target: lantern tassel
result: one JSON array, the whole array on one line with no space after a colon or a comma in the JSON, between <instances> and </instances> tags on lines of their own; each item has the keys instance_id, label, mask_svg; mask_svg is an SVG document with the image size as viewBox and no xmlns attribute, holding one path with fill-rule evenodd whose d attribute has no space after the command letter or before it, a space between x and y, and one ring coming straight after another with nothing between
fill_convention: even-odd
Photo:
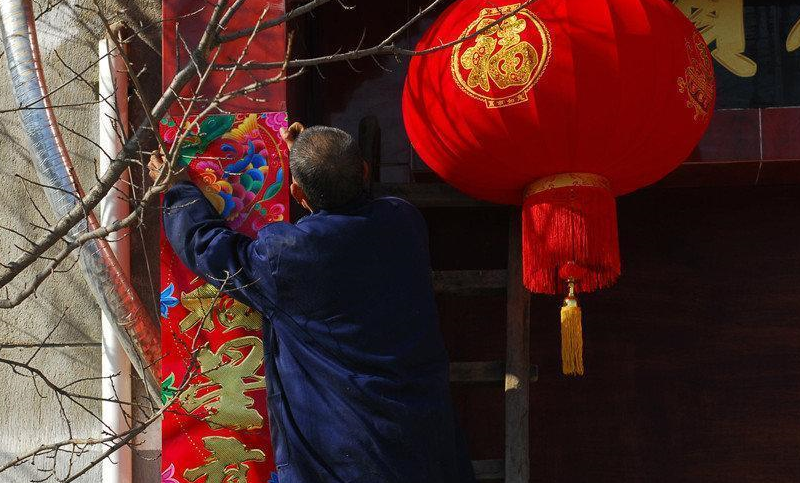
<instances>
[{"instance_id":1,"label":"lantern tassel","mask_svg":"<svg viewBox=\"0 0 800 483\"><path fill-rule=\"evenodd\" d=\"M541 179L533 183L526 189L523 212L523 273L525 286L532 292L554 294L561 292L565 278L558 272L567 264L572 264L575 270L582 271L575 279L580 281L580 292L589 292L610 286L620 275L620 261L615 200L614 195L607 180L599 176L585 173L568 173Z\"/></svg>"},{"instance_id":2,"label":"lantern tassel","mask_svg":"<svg viewBox=\"0 0 800 483\"><path fill-rule=\"evenodd\" d=\"M562 363L562 370L565 375L572 376L584 376L583 353L582 318L582 313L575 294L575 281L569 281L569 293L565 299L561 312Z\"/></svg>"}]
</instances>

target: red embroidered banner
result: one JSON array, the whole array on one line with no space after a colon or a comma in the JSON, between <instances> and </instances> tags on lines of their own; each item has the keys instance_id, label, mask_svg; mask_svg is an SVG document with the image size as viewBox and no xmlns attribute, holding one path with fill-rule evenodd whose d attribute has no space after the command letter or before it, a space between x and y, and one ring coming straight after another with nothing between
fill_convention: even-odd
<instances>
[{"instance_id":1,"label":"red embroidered banner","mask_svg":"<svg viewBox=\"0 0 800 483\"><path fill-rule=\"evenodd\" d=\"M162 234L161 245L162 401L174 399L162 422L162 483L264 483L277 481L267 412L261 315L220 292L182 265ZM172 106L171 116L161 121L160 133L169 146L189 128L180 153L191 177L231 228L252 236L267 223L288 219L288 153L278 131L287 124L284 83L273 84L255 93L227 102L221 107L230 114L207 116L202 119L184 118L180 105ZM197 44L215 3L189 0L164 0L162 49L164 89L190 57L185 47ZM246 0L231 20L225 33L253 27L262 16L265 22L286 12L283 0ZM260 32L248 47L246 59L261 62L283 60L285 48L285 27L279 26ZM253 82L254 76L241 70L228 82L229 71L214 71L199 92L195 84L187 87L180 95L211 97L224 85L226 93ZM216 55L217 63L235 62L246 43L246 38L225 45ZM258 72L259 79L275 73ZM205 107L199 102L195 110Z\"/></svg>"},{"instance_id":2,"label":"red embroidered banner","mask_svg":"<svg viewBox=\"0 0 800 483\"><path fill-rule=\"evenodd\" d=\"M161 249L161 272L162 288L160 300L162 327L162 398L165 403L177 394L162 423L162 483L198 482L202 483L267 482L275 469L269 431L264 373L264 346L260 314L220 292L182 265L162 234ZM267 223L284 220L288 215L288 152L279 135L279 129L286 126L286 113L212 115L197 123L182 152L191 177L231 228L252 236ZM160 129L166 143L173 143L177 127L172 119L164 119Z\"/></svg>"}]
</instances>

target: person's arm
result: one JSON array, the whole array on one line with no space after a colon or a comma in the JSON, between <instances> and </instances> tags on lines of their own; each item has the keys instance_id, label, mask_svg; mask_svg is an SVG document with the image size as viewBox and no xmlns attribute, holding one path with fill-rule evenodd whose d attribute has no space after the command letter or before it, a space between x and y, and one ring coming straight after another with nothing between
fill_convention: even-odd
<instances>
[{"instance_id":1,"label":"person's arm","mask_svg":"<svg viewBox=\"0 0 800 483\"><path fill-rule=\"evenodd\" d=\"M253 308L261 310L274 303L276 291L270 268L267 242L260 238L254 240L227 228L223 221L199 189L191 182L183 181L175 184L165 193L163 205L164 210L163 221L166 235L176 254L187 267L213 285ZM166 167L162 154L156 150L151 156L148 166L149 173L154 182L174 183L186 173L173 173L171 179L159 180L161 174ZM290 149L304 127L301 123L296 122L287 128L281 128L280 135Z\"/></svg>"},{"instance_id":2,"label":"person's arm","mask_svg":"<svg viewBox=\"0 0 800 483\"><path fill-rule=\"evenodd\" d=\"M164 196L163 209L163 223L166 236L180 260L192 271L229 295L255 309L262 310L273 303L275 288L268 258L268 248L264 240L253 239L229 229L211 204L197 187L189 182L181 182L173 186Z\"/></svg>"}]
</instances>

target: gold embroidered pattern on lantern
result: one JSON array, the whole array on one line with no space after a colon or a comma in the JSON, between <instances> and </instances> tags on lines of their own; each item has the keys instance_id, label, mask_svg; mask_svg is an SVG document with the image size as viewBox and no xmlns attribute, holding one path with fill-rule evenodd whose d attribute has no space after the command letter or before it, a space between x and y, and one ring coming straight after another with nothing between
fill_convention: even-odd
<instances>
[{"instance_id":1,"label":"gold embroidered pattern on lantern","mask_svg":"<svg viewBox=\"0 0 800 483\"><path fill-rule=\"evenodd\" d=\"M484 101L487 107L496 108L514 105L528 100L528 93L540 78L548 63L551 51L549 32L539 18L527 9L520 9L521 3L497 8L484 8L478 18L461 34L462 39L481 31L478 35L454 46L451 60L451 69L453 77L460 89L472 97ZM498 23L504 16L508 17Z\"/></svg>"},{"instance_id":2,"label":"gold embroidered pattern on lantern","mask_svg":"<svg viewBox=\"0 0 800 483\"><path fill-rule=\"evenodd\" d=\"M685 77L679 77L677 82L679 92L688 94L687 107L694 109L694 120L704 119L708 117L713 108L714 84L714 73L711 58L706 54L704 41L699 33L695 33L692 38L686 39L686 46L689 63L685 70Z\"/></svg>"},{"instance_id":3,"label":"gold embroidered pattern on lantern","mask_svg":"<svg viewBox=\"0 0 800 483\"><path fill-rule=\"evenodd\" d=\"M536 180L526 187L524 194L524 199L542 192L558 189L572 187L593 187L611 191L612 189L610 181L606 178L602 176L590 173L564 173L550 176Z\"/></svg>"}]
</instances>

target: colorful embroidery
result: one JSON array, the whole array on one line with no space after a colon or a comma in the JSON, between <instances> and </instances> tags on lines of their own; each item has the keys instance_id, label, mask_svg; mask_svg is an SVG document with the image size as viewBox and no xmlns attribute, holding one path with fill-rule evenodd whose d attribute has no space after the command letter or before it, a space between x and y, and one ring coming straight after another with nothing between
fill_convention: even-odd
<instances>
[{"instance_id":1,"label":"colorful embroidery","mask_svg":"<svg viewBox=\"0 0 800 483\"><path fill-rule=\"evenodd\" d=\"M161 317L167 318L169 315L169 309L176 306L179 302L178 299L173 296L174 290L175 289L174 284L170 283L160 294L160 313Z\"/></svg>"},{"instance_id":2,"label":"colorful embroidery","mask_svg":"<svg viewBox=\"0 0 800 483\"><path fill-rule=\"evenodd\" d=\"M210 116L201 122L187 121L184 127L189 130L180 153L182 162L188 166L191 179L201 188L209 201L232 228L253 235L267 222L259 218L265 217L275 198L285 185L285 176L288 154L278 134L280 128L288 126L286 115L282 113L230 115ZM161 126L168 135L165 140L169 145L179 138L173 133L175 120L164 119Z\"/></svg>"},{"instance_id":3,"label":"colorful embroidery","mask_svg":"<svg viewBox=\"0 0 800 483\"><path fill-rule=\"evenodd\" d=\"M162 237L162 283L167 287L162 293L162 401L175 400L165 414L162 426L163 460L175 466L169 476L183 483L232 483L267 482L275 470L268 419L261 315L198 277L181 264L166 240ZM287 124L286 113L259 114L215 115L198 121L166 119L161 124L162 136L169 145L185 135L180 155L189 175L232 229L251 236L268 223L288 220L288 150L278 131Z\"/></svg>"},{"instance_id":4,"label":"colorful embroidery","mask_svg":"<svg viewBox=\"0 0 800 483\"><path fill-rule=\"evenodd\" d=\"M178 390L174 385L175 381L175 377L174 373L170 373L170 375L162 381L161 388L161 399L163 404L166 404L170 399L174 397Z\"/></svg>"},{"instance_id":5,"label":"colorful embroidery","mask_svg":"<svg viewBox=\"0 0 800 483\"><path fill-rule=\"evenodd\" d=\"M175 472L175 468L174 464L170 464L162 473L161 478L161 483L180 483L174 477Z\"/></svg>"}]
</instances>

